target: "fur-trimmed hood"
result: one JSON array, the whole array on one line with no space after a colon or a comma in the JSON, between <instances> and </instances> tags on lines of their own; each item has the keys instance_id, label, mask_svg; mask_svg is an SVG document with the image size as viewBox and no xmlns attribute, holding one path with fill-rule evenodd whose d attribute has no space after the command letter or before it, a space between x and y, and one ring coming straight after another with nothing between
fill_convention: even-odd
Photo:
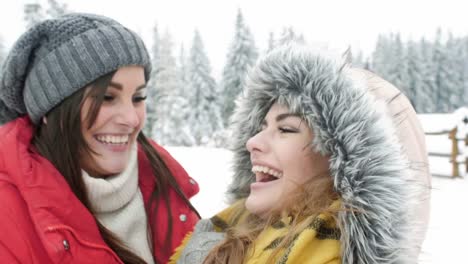
<instances>
[{"instance_id":1,"label":"fur-trimmed hood","mask_svg":"<svg viewBox=\"0 0 468 264\"><path fill-rule=\"evenodd\" d=\"M428 199L422 197L421 185L427 189L429 185L427 169L422 169L423 179L415 181L415 175L410 168L412 160L405 149L414 147L420 150L417 159L423 164L427 164L423 134L421 143L421 132L419 126L415 137L420 139L416 142L410 142L415 146L404 146L398 131L398 122L410 121L402 117L410 111L409 115L415 116L414 111L409 103L397 113L390 111L388 106L399 96L395 93L392 98L380 96L371 90L380 86L369 87L369 83L364 74L360 74L348 67L343 59L325 50L314 50L298 45L288 45L276 49L258 61L249 74L244 92L237 101L237 107L232 119L234 163L234 176L227 193L232 200L248 197L250 190L250 185L254 179L251 169L250 155L245 146L248 139L254 135L260 126L271 105L275 102L288 106L291 112L301 114L314 132L313 146L315 150L330 156L330 173L334 180L334 187L341 197L343 208L352 210L344 210L338 215L342 232L341 242L343 263L415 263L416 254L423 238L409 231L415 227L417 219L422 223L423 235L427 224L427 214L415 218L411 211L424 207L427 213ZM388 85L377 76L384 88ZM418 199L426 201L422 206ZM411 184L417 181L425 184ZM415 117L411 121L418 122Z\"/></svg>"}]
</instances>

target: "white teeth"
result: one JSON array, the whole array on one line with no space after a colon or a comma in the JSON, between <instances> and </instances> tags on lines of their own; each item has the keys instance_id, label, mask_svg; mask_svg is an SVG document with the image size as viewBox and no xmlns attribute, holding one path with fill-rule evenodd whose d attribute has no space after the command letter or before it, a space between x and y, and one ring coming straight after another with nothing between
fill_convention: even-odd
<instances>
[{"instance_id":1,"label":"white teeth","mask_svg":"<svg viewBox=\"0 0 468 264\"><path fill-rule=\"evenodd\" d=\"M257 173L255 172L260 172L264 173L269 174L277 178L281 178L283 175L282 173L275 170L267 167L265 166L260 166L256 165L252 167L252 172Z\"/></svg>"},{"instance_id":2,"label":"white teeth","mask_svg":"<svg viewBox=\"0 0 468 264\"><path fill-rule=\"evenodd\" d=\"M129 135L118 136L106 135L98 135L100 136L96 136L96 139L101 142L103 143L112 144L127 144L129 139Z\"/></svg>"}]
</instances>

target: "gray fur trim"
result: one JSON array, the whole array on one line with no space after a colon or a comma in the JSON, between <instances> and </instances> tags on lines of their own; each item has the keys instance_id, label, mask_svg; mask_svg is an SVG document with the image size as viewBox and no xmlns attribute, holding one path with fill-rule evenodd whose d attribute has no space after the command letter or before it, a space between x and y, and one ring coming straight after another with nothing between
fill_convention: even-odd
<instances>
[{"instance_id":1,"label":"gray fur trim","mask_svg":"<svg viewBox=\"0 0 468 264\"><path fill-rule=\"evenodd\" d=\"M246 89L237 102L237 108L232 119L232 131L236 131L233 140L232 149L234 153L234 173L233 180L229 187L228 194L231 200L247 197L250 191L250 184L254 179L251 169L250 156L245 146L247 140L255 134L271 105L275 102L288 106L291 112L302 114L304 118L313 130L315 135L312 145L317 151L330 155L330 171L334 181L335 190L340 194L344 208L349 210L340 213L339 220L342 233L341 242L343 263L409 263L406 234L409 228L406 204L409 198L408 175L408 166L397 139L391 118L387 115L385 103L377 101L370 93L365 83L351 78L346 64L342 58L324 50L313 50L297 45L289 45L275 49L259 61L249 74L246 84Z\"/></svg>"}]
</instances>

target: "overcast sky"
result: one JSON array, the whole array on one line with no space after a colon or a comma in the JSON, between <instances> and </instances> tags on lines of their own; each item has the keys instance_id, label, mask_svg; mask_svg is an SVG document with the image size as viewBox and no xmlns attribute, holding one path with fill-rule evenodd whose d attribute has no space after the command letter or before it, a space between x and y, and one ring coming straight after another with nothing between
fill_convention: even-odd
<instances>
[{"instance_id":1,"label":"overcast sky","mask_svg":"<svg viewBox=\"0 0 468 264\"><path fill-rule=\"evenodd\" d=\"M437 27L452 31L455 36L468 35L468 9L462 0L389 0L385 1L375 0L294 0L281 1L269 0L262 1L248 0L225 1L219 0L128 0L124 1L108 0L63 0L72 11L97 13L109 16L140 33L150 47L151 43L151 29L157 22L161 32L167 28L172 34L177 46L176 53L183 42L187 51L189 49L195 28L199 29L217 79L223 66L229 44L232 40L237 7L241 8L246 22L254 35L257 47L262 51L266 48L269 31L278 35L284 26L293 26L297 32L302 32L309 43L313 41L327 44L332 47L343 49L350 45L354 48L362 49L365 53L373 50L378 33L401 32L404 39L410 38L418 39L422 36L433 37ZM23 4L34 0L3 0L0 6L0 35L6 42L9 47L24 30L23 13ZM42 3L46 3L46 0L36 0Z\"/></svg>"}]
</instances>

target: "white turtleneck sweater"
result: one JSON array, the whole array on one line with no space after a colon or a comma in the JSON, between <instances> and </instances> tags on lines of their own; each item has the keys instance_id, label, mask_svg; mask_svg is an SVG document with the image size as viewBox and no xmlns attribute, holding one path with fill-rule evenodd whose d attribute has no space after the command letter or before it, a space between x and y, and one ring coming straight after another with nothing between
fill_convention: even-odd
<instances>
[{"instance_id":1,"label":"white turtleneck sweater","mask_svg":"<svg viewBox=\"0 0 468 264\"><path fill-rule=\"evenodd\" d=\"M145 260L149 264L154 264L153 256L148 237L147 217L141 192L138 185L138 176L137 149L136 144L132 148L129 162L125 170L121 174L106 178L94 178L84 171L82 171L83 179L87 189L89 200L97 218L101 224L111 231L134 253Z\"/></svg>"}]
</instances>

